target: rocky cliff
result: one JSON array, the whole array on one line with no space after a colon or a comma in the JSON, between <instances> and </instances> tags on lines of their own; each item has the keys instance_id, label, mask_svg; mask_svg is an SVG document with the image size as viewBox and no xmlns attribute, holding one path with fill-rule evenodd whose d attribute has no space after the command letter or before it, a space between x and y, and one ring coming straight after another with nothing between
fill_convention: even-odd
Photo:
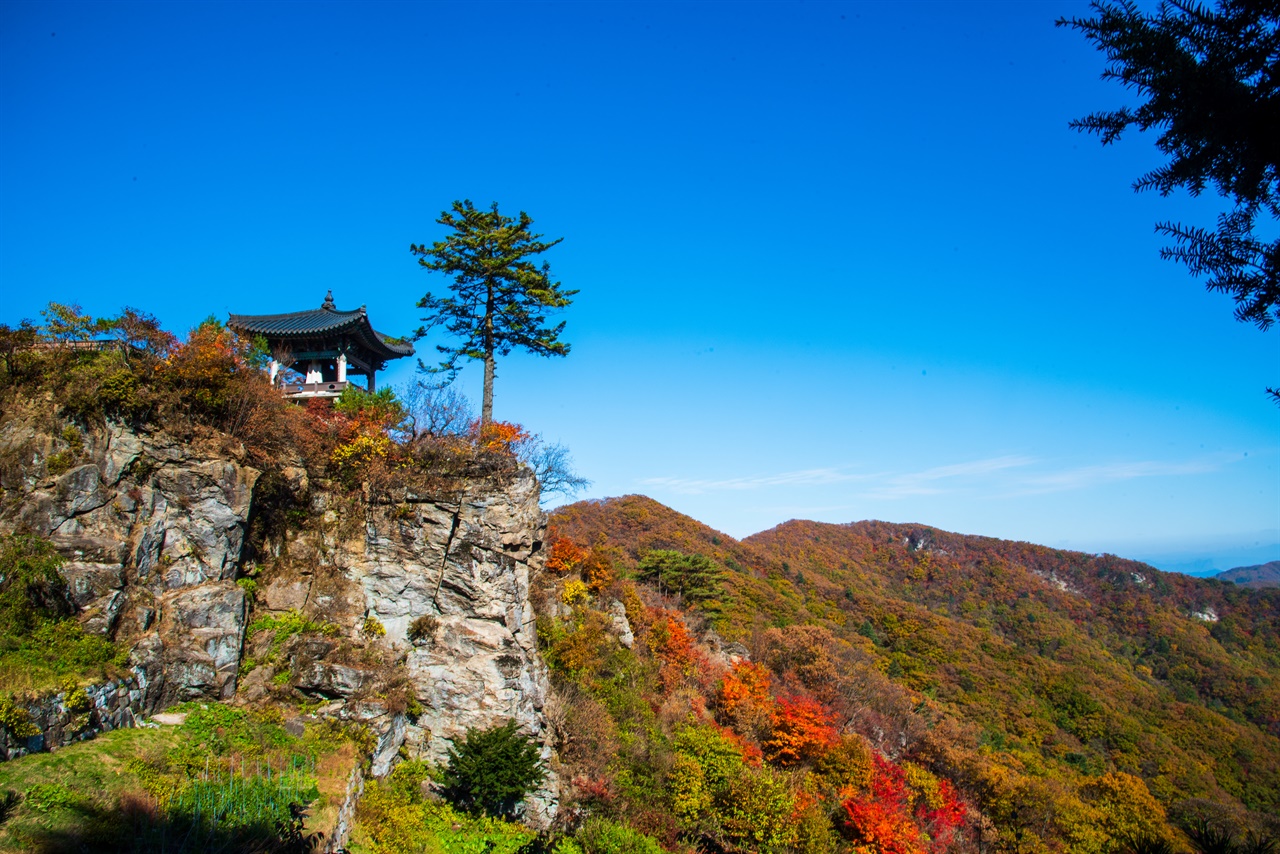
<instances>
[{"instance_id":1,"label":"rocky cliff","mask_svg":"<svg viewBox=\"0 0 1280 854\"><path fill-rule=\"evenodd\" d=\"M524 469L508 477L457 481L444 495L353 493L311 478L300 464L276 466L266 473L248 464L238 443L211 432L189 438L109 422L91 428L10 413L0 428L0 530L38 534L52 541L64 557L63 571L83 625L129 647L137 689L136 712L150 713L179 700L280 701L310 715L338 717L366 724L378 737L371 772L384 775L399 755L417 755L439 762L464 731L514 719L528 732L545 742L543 707L548 677L537 651L528 594L530 574L541 570L544 525L536 480ZM544 825L555 812L554 781L528 804L531 823Z\"/></svg>"}]
</instances>

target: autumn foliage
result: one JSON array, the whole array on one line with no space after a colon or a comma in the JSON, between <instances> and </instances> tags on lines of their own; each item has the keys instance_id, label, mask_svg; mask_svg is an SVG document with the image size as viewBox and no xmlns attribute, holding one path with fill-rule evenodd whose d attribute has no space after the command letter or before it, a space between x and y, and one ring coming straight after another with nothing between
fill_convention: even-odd
<instances>
[{"instance_id":1,"label":"autumn foliage","mask_svg":"<svg viewBox=\"0 0 1280 854\"><path fill-rule=\"evenodd\" d=\"M559 534L585 544L604 534L623 589L635 589L646 606L625 606L638 643L601 669L592 683L621 746L615 815L636 817L663 840L709 850L755 850L726 812L771 802L750 786L699 789L693 760L670 752L681 725L713 730L746 769L754 762L790 781L790 834L775 850L818 852L1068 852L1114 854L1130 841L1177 841L1172 826L1194 810L1215 810L1265 834L1280 802L1280 678L1280 599L1268 593L1166 573L1132 561L944 532L920 525L787 523L739 542L640 495L558 508L552 520ZM684 556L702 555L722 571L713 610L688 596ZM669 774L680 780L686 812L674 834L651 810L656 791L676 797ZM704 664L672 668L669 625L677 617Z\"/></svg>"},{"instance_id":2,"label":"autumn foliage","mask_svg":"<svg viewBox=\"0 0 1280 854\"><path fill-rule=\"evenodd\" d=\"M546 568L557 573L567 573L577 568L588 555L588 551L567 538L557 537L551 542L546 561Z\"/></svg>"},{"instance_id":3,"label":"autumn foliage","mask_svg":"<svg viewBox=\"0 0 1280 854\"><path fill-rule=\"evenodd\" d=\"M771 735L764 742L763 746L766 757L784 767L817 760L837 742L837 733L833 724L835 715L816 700L801 696L789 696L777 700Z\"/></svg>"},{"instance_id":4,"label":"autumn foliage","mask_svg":"<svg viewBox=\"0 0 1280 854\"><path fill-rule=\"evenodd\" d=\"M966 808L947 779L938 780L920 769L898 765L877 754L873 757L874 767L869 790L846 800L842 806L847 817L845 831L854 842L865 849L886 854L940 854L948 849L956 830L964 821Z\"/></svg>"}]
</instances>

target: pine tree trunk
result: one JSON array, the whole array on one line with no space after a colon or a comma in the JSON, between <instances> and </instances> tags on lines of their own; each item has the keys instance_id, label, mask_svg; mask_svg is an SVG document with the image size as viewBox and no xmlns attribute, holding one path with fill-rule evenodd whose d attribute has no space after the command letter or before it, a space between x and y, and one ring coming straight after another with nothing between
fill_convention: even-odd
<instances>
[{"instance_id":1,"label":"pine tree trunk","mask_svg":"<svg viewBox=\"0 0 1280 854\"><path fill-rule=\"evenodd\" d=\"M495 374L494 343L494 319L495 308L494 287L491 281L487 287L484 341L485 350L483 395L482 402L481 424L482 428L492 423L492 411L493 383Z\"/></svg>"},{"instance_id":2,"label":"pine tree trunk","mask_svg":"<svg viewBox=\"0 0 1280 854\"><path fill-rule=\"evenodd\" d=\"M485 354L484 367L484 379L482 403L481 426L486 426L492 422L493 383L495 374L495 360L491 350Z\"/></svg>"}]
</instances>

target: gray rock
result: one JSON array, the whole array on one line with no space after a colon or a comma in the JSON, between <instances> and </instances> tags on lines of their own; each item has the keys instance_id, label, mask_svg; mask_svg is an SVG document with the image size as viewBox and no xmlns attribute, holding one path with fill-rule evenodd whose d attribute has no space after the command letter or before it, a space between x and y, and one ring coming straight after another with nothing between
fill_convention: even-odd
<instances>
[{"instance_id":1,"label":"gray rock","mask_svg":"<svg viewBox=\"0 0 1280 854\"><path fill-rule=\"evenodd\" d=\"M621 645L629 649L634 646L634 635L627 616L625 606L621 601L615 599L610 602L609 612L611 623L610 630L618 639Z\"/></svg>"},{"instance_id":2,"label":"gray rock","mask_svg":"<svg viewBox=\"0 0 1280 854\"><path fill-rule=\"evenodd\" d=\"M401 746L404 742L406 729L406 721L404 715L394 715L386 732L382 734L374 751L370 772L376 779L386 776L390 771Z\"/></svg>"},{"instance_id":3,"label":"gray rock","mask_svg":"<svg viewBox=\"0 0 1280 854\"><path fill-rule=\"evenodd\" d=\"M361 689L375 680L376 674L368 670L322 661L312 661L297 673L292 683L296 687L306 693L332 698L349 698L358 693Z\"/></svg>"},{"instance_id":4,"label":"gray rock","mask_svg":"<svg viewBox=\"0 0 1280 854\"><path fill-rule=\"evenodd\" d=\"M162 655L166 697L188 699L230 699L234 694L245 628L246 606L244 591L232 582L212 582L200 587L183 589L168 594L161 599L161 620L158 634L163 650Z\"/></svg>"}]
</instances>

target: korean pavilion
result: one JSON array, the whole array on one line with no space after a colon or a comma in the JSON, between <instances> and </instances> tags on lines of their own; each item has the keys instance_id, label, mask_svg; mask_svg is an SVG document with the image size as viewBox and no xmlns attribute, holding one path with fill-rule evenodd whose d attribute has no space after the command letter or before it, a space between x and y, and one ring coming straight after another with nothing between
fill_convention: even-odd
<instances>
[{"instance_id":1,"label":"korean pavilion","mask_svg":"<svg viewBox=\"0 0 1280 854\"><path fill-rule=\"evenodd\" d=\"M399 341L374 330L368 318L365 306L349 311L338 311L330 291L319 309L269 315L230 315L227 326L238 333L259 336L265 339L271 356L270 374L273 384L280 378L282 368L288 368L302 376L303 381L283 384L284 395L291 398L336 397L351 384L350 375L364 376L366 391L375 392L375 374L391 360L413 355L414 348L411 343Z\"/></svg>"}]
</instances>

